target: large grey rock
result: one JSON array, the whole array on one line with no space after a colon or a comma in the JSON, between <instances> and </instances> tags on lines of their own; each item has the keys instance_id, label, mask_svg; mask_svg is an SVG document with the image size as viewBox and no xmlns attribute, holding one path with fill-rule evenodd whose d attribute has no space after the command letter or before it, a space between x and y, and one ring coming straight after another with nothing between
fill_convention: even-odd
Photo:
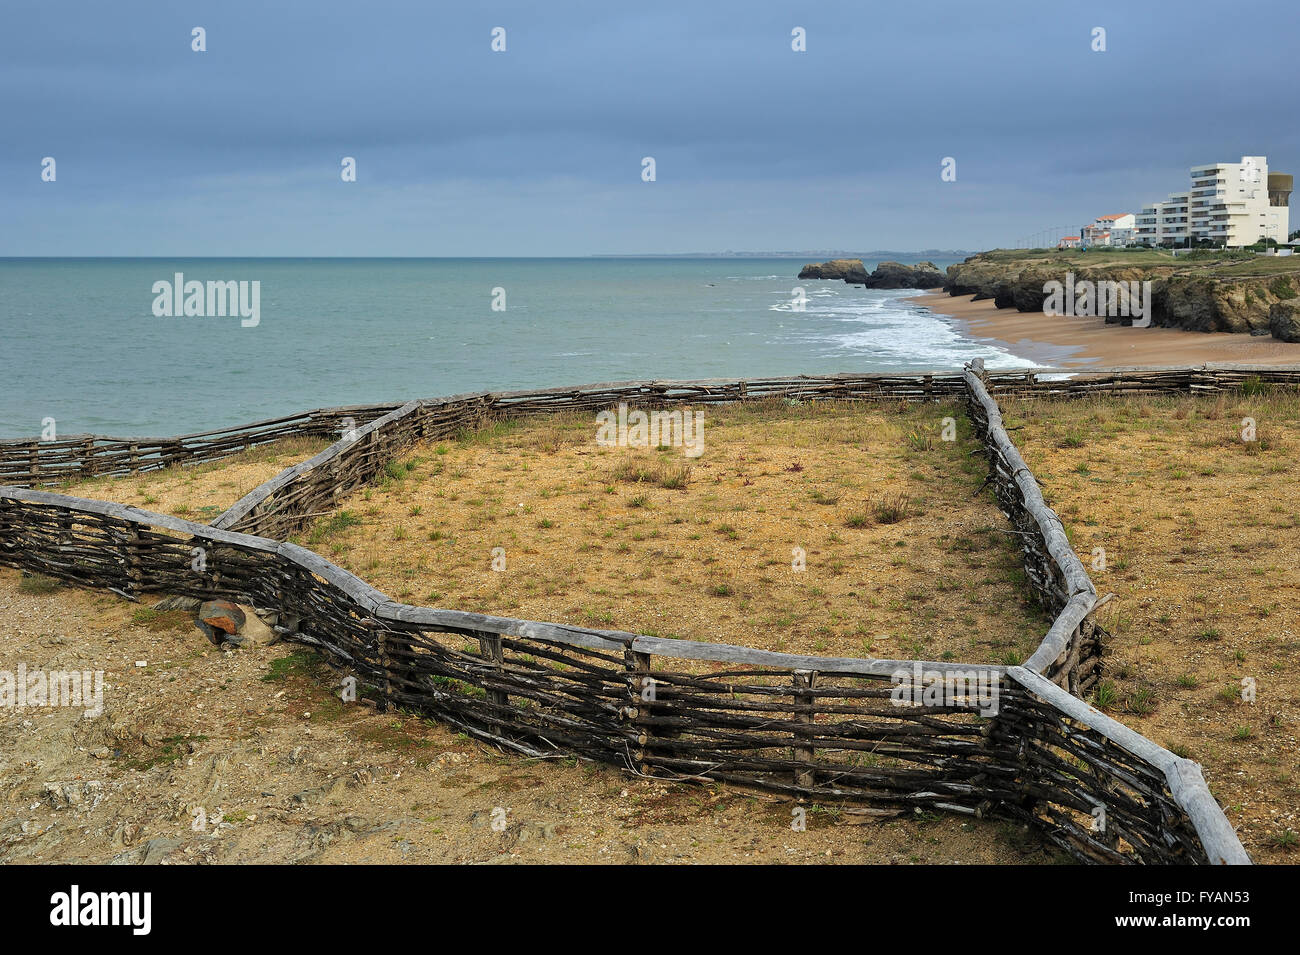
<instances>
[{"instance_id":1,"label":"large grey rock","mask_svg":"<svg viewBox=\"0 0 1300 955\"><path fill-rule=\"evenodd\" d=\"M842 280L855 283L865 280L867 275L864 265L860 259L835 259L819 264L811 263L806 265L799 271L798 279Z\"/></svg>"},{"instance_id":2,"label":"large grey rock","mask_svg":"<svg viewBox=\"0 0 1300 955\"><path fill-rule=\"evenodd\" d=\"M881 262L865 282L867 287L879 289L928 289L941 287L947 277L932 262L924 261L911 266L892 261Z\"/></svg>"},{"instance_id":3,"label":"large grey rock","mask_svg":"<svg viewBox=\"0 0 1300 955\"><path fill-rule=\"evenodd\" d=\"M819 264L807 264L801 270L798 277L804 279L842 280L850 284L880 289L925 289L942 287L946 277L933 263L926 261L911 265L890 261L881 262L873 272L868 273L861 259L837 259Z\"/></svg>"},{"instance_id":4,"label":"large grey rock","mask_svg":"<svg viewBox=\"0 0 1300 955\"><path fill-rule=\"evenodd\" d=\"M96 780L87 781L45 782L43 789L43 797L46 803L54 809L94 809L103 798L103 782Z\"/></svg>"},{"instance_id":5,"label":"large grey rock","mask_svg":"<svg viewBox=\"0 0 1300 955\"><path fill-rule=\"evenodd\" d=\"M199 610L198 619L212 628L231 634L237 633L246 621L246 614L237 604L226 600L212 600L202 604Z\"/></svg>"},{"instance_id":6,"label":"large grey rock","mask_svg":"<svg viewBox=\"0 0 1300 955\"><path fill-rule=\"evenodd\" d=\"M1300 342L1300 297L1277 302L1272 305L1269 315L1269 328L1273 337L1285 342Z\"/></svg>"}]
</instances>

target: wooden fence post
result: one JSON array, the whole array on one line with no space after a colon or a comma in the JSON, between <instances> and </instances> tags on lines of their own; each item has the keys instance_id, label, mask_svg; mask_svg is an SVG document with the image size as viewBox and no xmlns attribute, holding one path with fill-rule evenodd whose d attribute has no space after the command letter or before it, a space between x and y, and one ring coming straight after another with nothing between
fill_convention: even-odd
<instances>
[{"instance_id":1,"label":"wooden fence post","mask_svg":"<svg viewBox=\"0 0 1300 955\"><path fill-rule=\"evenodd\" d=\"M377 644L380 666L383 671L383 681L384 703L382 707L386 710L392 708L393 704L392 700L393 692L391 677L391 663L387 647L387 630L381 626L377 633ZM376 624L372 621L368 621L367 626L373 629Z\"/></svg>"},{"instance_id":2,"label":"wooden fence post","mask_svg":"<svg viewBox=\"0 0 1300 955\"><path fill-rule=\"evenodd\" d=\"M498 674L504 672L504 654L501 634L480 632L478 638L481 651L485 660L489 661ZM507 692L488 689L487 694L488 701L494 705L504 707L509 705L509 698ZM493 721L490 725L490 731L495 737L503 734L503 726Z\"/></svg>"},{"instance_id":3,"label":"wooden fence post","mask_svg":"<svg viewBox=\"0 0 1300 955\"><path fill-rule=\"evenodd\" d=\"M816 705L815 698L810 694L799 691L814 689L818 671L806 670L793 670L794 695L798 709L795 721L810 727L806 730L796 730L793 757L795 761L809 764L809 768L796 770L794 784L800 788L811 789L815 786L816 774L812 766L815 762L815 748L810 738L815 719Z\"/></svg>"},{"instance_id":4,"label":"wooden fence post","mask_svg":"<svg viewBox=\"0 0 1300 955\"><path fill-rule=\"evenodd\" d=\"M143 576L140 560L141 542L139 526L132 522L128 524L125 547L126 561L126 571L128 582L126 589L131 596L136 597L143 591Z\"/></svg>"},{"instance_id":5,"label":"wooden fence post","mask_svg":"<svg viewBox=\"0 0 1300 955\"><path fill-rule=\"evenodd\" d=\"M1085 636L1082 623L1073 630L1071 637L1065 667L1066 682L1063 687L1073 695L1079 696L1079 672L1082 642Z\"/></svg>"},{"instance_id":6,"label":"wooden fence post","mask_svg":"<svg viewBox=\"0 0 1300 955\"><path fill-rule=\"evenodd\" d=\"M655 697L656 685L650 674L651 666L651 654L635 651L628 648L624 654L626 671L628 675L628 690L629 702L623 712L632 723L635 746L631 754L632 768L644 775L650 775L652 769L646 761L646 748L650 735L650 729L647 723Z\"/></svg>"}]
</instances>

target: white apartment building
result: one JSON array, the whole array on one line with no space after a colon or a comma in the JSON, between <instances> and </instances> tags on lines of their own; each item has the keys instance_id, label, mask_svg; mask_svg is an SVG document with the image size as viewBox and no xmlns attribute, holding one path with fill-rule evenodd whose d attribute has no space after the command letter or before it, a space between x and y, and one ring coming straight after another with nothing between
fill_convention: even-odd
<instances>
[{"instance_id":1,"label":"white apartment building","mask_svg":"<svg viewBox=\"0 0 1300 955\"><path fill-rule=\"evenodd\" d=\"M1161 242L1176 245L1185 244L1189 234L1189 224L1190 192L1170 194L1166 201L1157 204L1158 230Z\"/></svg>"},{"instance_id":2,"label":"white apartment building","mask_svg":"<svg viewBox=\"0 0 1300 955\"><path fill-rule=\"evenodd\" d=\"M1121 246L1130 244L1134 239L1136 215L1130 213L1099 216L1094 222L1081 230L1082 244L1089 246Z\"/></svg>"},{"instance_id":3,"label":"white apartment building","mask_svg":"<svg viewBox=\"0 0 1300 955\"><path fill-rule=\"evenodd\" d=\"M1133 239L1134 244L1142 243L1154 246L1164 244L1185 244L1187 239L1189 214L1189 193L1173 193L1164 201L1145 205L1136 217Z\"/></svg>"},{"instance_id":4,"label":"white apartment building","mask_svg":"<svg viewBox=\"0 0 1300 955\"><path fill-rule=\"evenodd\" d=\"M1155 245L1186 245L1202 240L1229 247L1242 247L1268 237L1280 243L1287 242L1289 226L1289 197L1292 190L1292 176L1268 172L1265 156L1246 156L1238 163L1215 163L1192 167L1190 171L1191 187L1188 192L1171 194L1167 200L1144 206L1137 217L1133 241Z\"/></svg>"},{"instance_id":5,"label":"white apartment building","mask_svg":"<svg viewBox=\"0 0 1300 955\"><path fill-rule=\"evenodd\" d=\"M1146 244L1154 246L1160 244L1158 225L1159 215L1158 204L1152 203L1142 207L1141 211L1136 215L1134 235L1134 242L1138 244Z\"/></svg>"}]
</instances>

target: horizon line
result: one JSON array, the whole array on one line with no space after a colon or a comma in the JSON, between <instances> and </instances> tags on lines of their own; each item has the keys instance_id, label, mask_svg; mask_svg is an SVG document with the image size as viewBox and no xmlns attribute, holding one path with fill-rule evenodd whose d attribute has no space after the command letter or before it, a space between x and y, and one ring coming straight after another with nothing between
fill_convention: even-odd
<instances>
[{"instance_id":1,"label":"horizon line","mask_svg":"<svg viewBox=\"0 0 1300 955\"><path fill-rule=\"evenodd\" d=\"M468 260L497 259L542 260L622 258L802 258L810 256L873 256L881 254L907 255L970 254L981 250L948 249L897 250L892 248L865 251L833 250L784 251L657 253L592 253L569 255L309 255L287 254L265 255L218 254L200 255L97 255L93 254L37 255L0 255L0 261L15 260L56 260L77 259L122 260L282 259L325 260L373 259L378 260Z\"/></svg>"}]
</instances>

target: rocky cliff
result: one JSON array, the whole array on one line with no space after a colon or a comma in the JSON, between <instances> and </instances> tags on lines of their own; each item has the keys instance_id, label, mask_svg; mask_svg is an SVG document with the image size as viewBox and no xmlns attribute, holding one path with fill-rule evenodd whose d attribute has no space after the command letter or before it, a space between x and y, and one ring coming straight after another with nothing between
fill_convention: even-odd
<instances>
[{"instance_id":1,"label":"rocky cliff","mask_svg":"<svg viewBox=\"0 0 1300 955\"><path fill-rule=\"evenodd\" d=\"M1081 281L1151 282L1152 325L1199 331L1271 334L1284 340L1291 334L1300 335L1293 318L1300 293L1300 282L1284 274L1247 277L1226 277L1207 274L1208 269L1185 265L1079 267L1031 261L994 260L982 253L948 268L943 289L953 296L971 295L978 299L992 299L998 308L1015 308L1021 312L1042 311L1046 296L1042 287L1051 280L1065 283L1067 271L1072 273L1075 286ZM1107 323L1130 324L1131 318L1107 317ZM1282 302L1292 306L1275 309Z\"/></svg>"}]
</instances>

